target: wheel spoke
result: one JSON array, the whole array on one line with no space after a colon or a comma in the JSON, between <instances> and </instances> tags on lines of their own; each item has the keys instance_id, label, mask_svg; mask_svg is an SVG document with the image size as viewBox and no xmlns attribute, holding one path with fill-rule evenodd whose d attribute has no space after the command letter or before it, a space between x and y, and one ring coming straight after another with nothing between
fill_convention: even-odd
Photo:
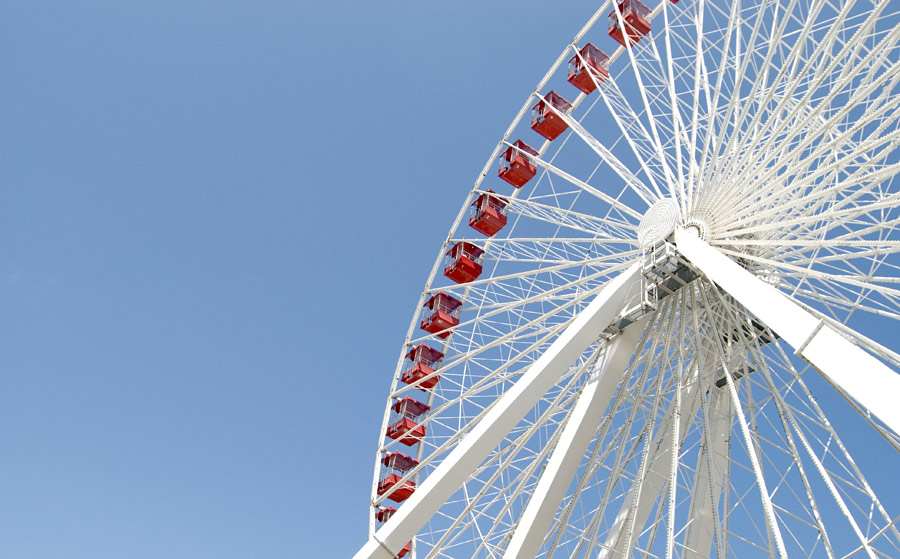
<instances>
[{"instance_id":1,"label":"wheel spoke","mask_svg":"<svg viewBox=\"0 0 900 559\"><path fill-rule=\"evenodd\" d=\"M646 0L646 11L633 0L605 0L541 78L490 155L442 243L404 340L384 415L372 489L371 540L357 558L612 558L900 557L896 490L870 472L875 459L845 446L883 452L885 467L900 466L900 418L889 394L900 391L900 350L894 343L900 310L900 7L890 0ZM612 282L623 289L595 323L585 328L584 317L599 311L593 301ZM393 432L402 415L413 423L406 437ZM596 365L613 355L616 367ZM613 278L629 276L627 290Z\"/></svg>"}]
</instances>

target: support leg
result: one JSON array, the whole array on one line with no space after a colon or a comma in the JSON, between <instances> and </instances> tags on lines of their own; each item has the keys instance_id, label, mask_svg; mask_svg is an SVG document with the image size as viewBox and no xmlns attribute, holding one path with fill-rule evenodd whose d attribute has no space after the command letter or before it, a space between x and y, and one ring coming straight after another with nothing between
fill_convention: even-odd
<instances>
[{"instance_id":1,"label":"support leg","mask_svg":"<svg viewBox=\"0 0 900 559\"><path fill-rule=\"evenodd\" d=\"M733 411L729 395L724 390L711 390L703 419L705 442L699 455L691 495L689 522L685 539L684 559L699 559L712 556L711 551L718 519L717 507L724 487L724 478L728 456L729 437L731 432Z\"/></svg>"},{"instance_id":2,"label":"support leg","mask_svg":"<svg viewBox=\"0 0 900 559\"><path fill-rule=\"evenodd\" d=\"M877 359L843 337L819 319L772 286L762 281L688 230L675 230L676 248L703 274L727 292L794 348L796 354L804 358L825 376L878 418L895 433L900 435L900 407L895 403L900 392L900 376Z\"/></svg>"},{"instance_id":3,"label":"support leg","mask_svg":"<svg viewBox=\"0 0 900 559\"><path fill-rule=\"evenodd\" d=\"M531 559L536 556L558 508L594 435L612 396L625 371L638 343L645 320L641 320L630 326L612 341L596 365L592 377L585 386L566 423L560 438L534 491L517 525L503 559Z\"/></svg>"},{"instance_id":4,"label":"support leg","mask_svg":"<svg viewBox=\"0 0 900 559\"><path fill-rule=\"evenodd\" d=\"M600 559L619 559L632 556L633 548L637 541L636 537L628 539L626 530L630 523L639 534L646 525L651 511L668 479L672 460L676 458L672 453L675 431L671 426L677 416L679 423L677 448L681 448L688 426L696 415L700 404L696 393L699 389L699 376L693 375L683 386L683 407L678 414L674 413L675 402L673 401L666 413L667 420L663 423L663 429L656 433L650 446L654 450L643 478L636 480L629 491L609 531L604 545L599 555ZM631 549L627 548L630 542Z\"/></svg>"},{"instance_id":5,"label":"support leg","mask_svg":"<svg viewBox=\"0 0 900 559\"><path fill-rule=\"evenodd\" d=\"M528 370L496 403L480 422L470 431L389 520L377 531L354 557L354 559L392 559L446 501L455 492L461 487L473 470L481 464L491 451L533 407L562 374L615 318L638 293L640 285L640 266L635 264L608 283L595 298L532 365Z\"/></svg>"}]
</instances>

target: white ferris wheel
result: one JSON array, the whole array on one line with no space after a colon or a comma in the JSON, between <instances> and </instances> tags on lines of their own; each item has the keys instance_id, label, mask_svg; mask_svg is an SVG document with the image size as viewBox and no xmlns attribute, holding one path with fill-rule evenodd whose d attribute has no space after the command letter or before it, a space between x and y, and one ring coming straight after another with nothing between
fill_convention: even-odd
<instances>
[{"instance_id":1,"label":"white ferris wheel","mask_svg":"<svg viewBox=\"0 0 900 559\"><path fill-rule=\"evenodd\" d=\"M848 415L885 450L885 471L900 474L900 359L896 352L900 301L900 9L897 0L687 0L604 1L551 67L501 139L462 205L428 279L402 348L380 432L372 488L369 538L355 559L430 558L900 558L900 503L881 500L847 445L855 431L841 432L835 424Z\"/></svg>"}]
</instances>

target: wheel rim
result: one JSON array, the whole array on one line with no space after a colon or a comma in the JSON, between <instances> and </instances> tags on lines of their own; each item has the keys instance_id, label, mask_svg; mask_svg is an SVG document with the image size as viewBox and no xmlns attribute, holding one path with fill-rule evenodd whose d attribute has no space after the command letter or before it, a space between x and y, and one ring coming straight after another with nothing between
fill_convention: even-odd
<instances>
[{"instance_id":1,"label":"wheel rim","mask_svg":"<svg viewBox=\"0 0 900 559\"><path fill-rule=\"evenodd\" d=\"M874 317L893 328L900 311L897 295L900 190L893 180L899 163L893 144L900 139L898 16L885 1L871 5L787 2L682 2L651 5L653 32L629 48L612 52L609 78L587 97L565 84L564 65L589 40L610 52L605 3L551 68L495 150L457 217L420 299L420 305L441 291L463 302L459 323L445 340L418 328L430 310L415 313L397 368L382 427L384 434L399 398L413 397L429 405L424 440L410 447L386 438L380 443L373 489L373 518L379 507L398 506L378 492L384 453L403 451L420 462L402 477L422 481L612 277L643 257L637 233L648 206L664 198L675 200L680 224L694 228L707 242L897 369L900 359L880 342L891 338L872 329ZM895 556L900 555L900 533L840 439L807 380L812 371L772 332L708 280L701 276L665 298L649 313L624 381L618 388L539 549L541 557L621 556ZM417 557L501 557L572 410L612 332L598 337L418 535L412 548ZM538 146L528 127L531 108L553 88L575 102L569 131L539 148L538 175L519 190L496 179L494 161L520 137ZM485 250L484 272L477 280L457 286L444 277L444 253L458 241L473 241ZM424 342L445 355L437 383L424 391L400 381L410 349ZM508 208L508 224L489 240L468 227L469 206L490 188ZM868 416L870 427L900 451L900 438ZM615 125L617 134L610 139L590 132Z\"/></svg>"}]
</instances>

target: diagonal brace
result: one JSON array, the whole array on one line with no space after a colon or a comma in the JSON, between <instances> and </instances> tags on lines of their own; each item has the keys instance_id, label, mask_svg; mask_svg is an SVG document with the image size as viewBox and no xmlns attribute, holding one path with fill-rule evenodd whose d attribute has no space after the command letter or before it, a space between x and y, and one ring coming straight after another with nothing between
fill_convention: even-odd
<instances>
[{"instance_id":1,"label":"diagonal brace","mask_svg":"<svg viewBox=\"0 0 900 559\"><path fill-rule=\"evenodd\" d=\"M896 403L900 393L900 375L858 346L854 344L774 287L764 282L701 239L690 229L675 230L676 245L680 253L708 278L727 292L795 349L795 353L806 360L828 379L880 420L896 434L900 434L900 407Z\"/></svg>"},{"instance_id":2,"label":"diagonal brace","mask_svg":"<svg viewBox=\"0 0 900 559\"><path fill-rule=\"evenodd\" d=\"M563 432L519 521L504 555L504 559L532 559L537 555L561 502L600 423L617 386L622 380L638 343L646 319L641 319L613 338L599 359L590 378L582 391L563 428Z\"/></svg>"},{"instance_id":3,"label":"diagonal brace","mask_svg":"<svg viewBox=\"0 0 900 559\"><path fill-rule=\"evenodd\" d=\"M392 516L355 555L353 559L392 559L456 491L460 489L471 474L514 427L538 402L560 377L585 351L639 293L641 281L640 265L636 263L610 281L509 390L500 398L483 418L459 443Z\"/></svg>"}]
</instances>

